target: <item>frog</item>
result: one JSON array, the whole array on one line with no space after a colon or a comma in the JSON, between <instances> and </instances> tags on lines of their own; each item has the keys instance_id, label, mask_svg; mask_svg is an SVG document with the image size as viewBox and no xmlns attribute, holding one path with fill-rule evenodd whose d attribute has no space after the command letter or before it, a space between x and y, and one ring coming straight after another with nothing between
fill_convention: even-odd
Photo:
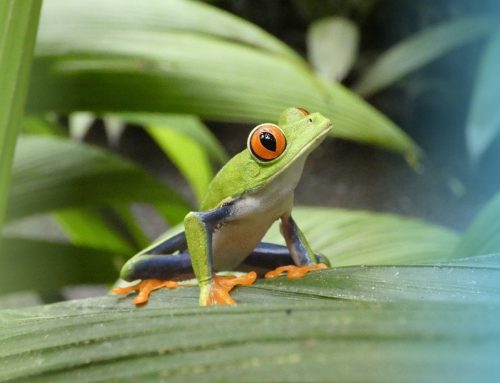
<instances>
[{"instance_id":1,"label":"frog","mask_svg":"<svg viewBox=\"0 0 500 383\"><path fill-rule=\"evenodd\" d=\"M322 143L332 129L332 122L319 112L311 113L302 108L290 107L281 113L278 123L261 123L250 131L245 149L230 159L220 170L212 180L198 210L189 212L184 219L184 231L170 237L163 236L127 261L121 269L120 278L126 281L140 281L132 285L114 288L113 292L121 296L136 292L134 303L140 305L147 303L153 291L163 288L178 288L183 281L196 278L199 289L199 305L204 306L236 303L230 292L237 286L251 286L258 277L276 278L284 274L289 278L301 278L310 272L327 268L331 266L327 257L313 251L306 238L292 216L295 190L302 175L305 162L310 153ZM275 221L280 221L280 230L286 246L261 241ZM233 275L221 275L220 271L234 271Z\"/></svg>"}]
</instances>

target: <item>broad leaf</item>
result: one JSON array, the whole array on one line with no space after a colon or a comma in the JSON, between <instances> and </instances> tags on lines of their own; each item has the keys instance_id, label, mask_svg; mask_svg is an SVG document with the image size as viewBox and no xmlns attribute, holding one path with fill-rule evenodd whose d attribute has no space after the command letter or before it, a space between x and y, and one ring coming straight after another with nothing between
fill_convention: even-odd
<instances>
[{"instance_id":1,"label":"broad leaf","mask_svg":"<svg viewBox=\"0 0 500 383\"><path fill-rule=\"evenodd\" d=\"M101 249L128 255L132 254L137 250L124 237L117 229L110 224L100 212L89 209L88 210L78 209L70 209L57 212L53 214L61 228L66 234L71 243L75 245Z\"/></svg>"},{"instance_id":2,"label":"broad leaf","mask_svg":"<svg viewBox=\"0 0 500 383\"><path fill-rule=\"evenodd\" d=\"M500 252L500 193L497 193L481 210L470 225L457 246L456 253L463 257L484 254Z\"/></svg>"},{"instance_id":3,"label":"broad leaf","mask_svg":"<svg viewBox=\"0 0 500 383\"><path fill-rule=\"evenodd\" d=\"M11 171L17 136L19 130L24 109L29 81L30 70L41 5L41 0L27 0L22 2L14 0L3 0L0 4L0 231L4 220L6 210Z\"/></svg>"},{"instance_id":4,"label":"broad leaf","mask_svg":"<svg viewBox=\"0 0 500 383\"><path fill-rule=\"evenodd\" d=\"M69 7L47 7L43 14L29 108L36 111L51 110L66 113L79 110L98 112L131 111L193 114L210 119L253 122L276 121L283 110L291 106L300 106L312 111L319 111L331 118L336 127L333 131L336 136L368 143L412 155L417 151L415 144L389 120L341 85L334 83L332 91L313 75L306 65L290 59L288 55L270 54L268 50L257 49L211 35L201 35L198 29L189 30L172 28L159 31L154 25L135 23L136 19L147 20L145 14L154 13L160 2L148 2L149 11L140 11L146 8L126 8L130 1L111 10L96 0L86 3L86 12L76 13ZM209 24L217 20L208 18L203 22ZM158 10L158 18L165 14Z\"/></svg>"},{"instance_id":5,"label":"broad leaf","mask_svg":"<svg viewBox=\"0 0 500 383\"><path fill-rule=\"evenodd\" d=\"M398 43L381 55L377 60L364 74L357 84L355 88L362 96L369 96L393 84L408 74L421 68L432 61L446 54L456 48L479 38L491 32L496 25L496 20L485 17L461 18L439 24L428 28Z\"/></svg>"},{"instance_id":6,"label":"broad leaf","mask_svg":"<svg viewBox=\"0 0 500 383\"><path fill-rule=\"evenodd\" d=\"M8 220L45 212L77 207L96 207L108 205L119 205L136 201L154 204L172 224L182 220L189 207L177 193L160 183L136 165L124 159L98 148L59 138L36 136L28 136L19 138L15 159L12 185L8 206Z\"/></svg>"},{"instance_id":7,"label":"broad leaf","mask_svg":"<svg viewBox=\"0 0 500 383\"><path fill-rule=\"evenodd\" d=\"M500 109L497 102L500 98L500 79L498 75L498 69L500 62L500 29L490 38L490 40L482 54L473 93L466 129L467 146L470 155L474 160L478 160L500 133Z\"/></svg>"},{"instance_id":8,"label":"broad leaf","mask_svg":"<svg viewBox=\"0 0 500 383\"><path fill-rule=\"evenodd\" d=\"M308 208L296 207L292 213L294 218L315 251L325 254L335 266L362 265L378 265L411 264L441 262L455 257L453 252L459 238L457 234L445 228L393 214L378 213L340 209ZM264 239L271 242L284 243L276 224Z\"/></svg>"},{"instance_id":9,"label":"broad leaf","mask_svg":"<svg viewBox=\"0 0 500 383\"><path fill-rule=\"evenodd\" d=\"M0 311L0 380L65 382L128 381L233 381L236 375L238 381L328 382L332 379L349 382L449 381L462 382L490 380L500 372L498 363L500 334L497 323L500 312L500 269L487 270L488 278L479 278L485 270L470 268L405 267L401 268L367 267L320 271L294 282L285 279L257 284L254 288L238 288L234 295L239 302L254 302L233 307L197 308L197 287L155 292L146 307L134 308L131 298L106 297L19 310ZM426 269L430 271L432 284L427 284ZM358 298L375 302L347 301ZM398 279L397 270L406 273Z\"/></svg>"},{"instance_id":10,"label":"broad leaf","mask_svg":"<svg viewBox=\"0 0 500 383\"><path fill-rule=\"evenodd\" d=\"M314 22L308 30L307 38L308 58L316 72L323 78L331 82L340 81L347 75L355 61L359 42L359 32L356 24L347 19L340 17L328 17Z\"/></svg>"},{"instance_id":11,"label":"broad leaf","mask_svg":"<svg viewBox=\"0 0 500 383\"><path fill-rule=\"evenodd\" d=\"M46 291L55 290L68 285L104 283L111 283L118 272L115 261L115 257L123 258L127 254L112 252L94 248L46 241L6 237L2 239L0 253L0 294L13 291L26 290Z\"/></svg>"}]
</instances>

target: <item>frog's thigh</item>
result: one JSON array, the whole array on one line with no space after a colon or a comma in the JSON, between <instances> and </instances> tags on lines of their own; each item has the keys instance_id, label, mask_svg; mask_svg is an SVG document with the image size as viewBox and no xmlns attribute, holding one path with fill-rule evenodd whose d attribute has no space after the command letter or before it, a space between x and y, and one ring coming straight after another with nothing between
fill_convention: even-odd
<instances>
[{"instance_id":1,"label":"frog's thigh","mask_svg":"<svg viewBox=\"0 0 500 383\"><path fill-rule=\"evenodd\" d=\"M260 270L267 270L289 265L294 263L293 259L288 248L288 247L276 244L261 242L247 258L243 261L242 266L238 269L257 268ZM316 253L314 255L317 262L323 263L325 258L321 255Z\"/></svg>"},{"instance_id":2,"label":"frog's thigh","mask_svg":"<svg viewBox=\"0 0 500 383\"><path fill-rule=\"evenodd\" d=\"M193 272L191 261L187 250L180 253L171 255L144 254L137 260L133 268L127 276L127 280L133 280L140 279L144 280L149 279L172 280L187 279L192 278Z\"/></svg>"},{"instance_id":3,"label":"frog's thigh","mask_svg":"<svg viewBox=\"0 0 500 383\"><path fill-rule=\"evenodd\" d=\"M231 216L231 204L226 204L207 212L190 212L184 219L185 230L189 252L191 256L192 267L201 287L208 284L211 280L213 276L213 251L212 244L213 234L219 224L221 224Z\"/></svg>"},{"instance_id":4,"label":"frog's thigh","mask_svg":"<svg viewBox=\"0 0 500 383\"><path fill-rule=\"evenodd\" d=\"M157 265L156 257L166 257L173 256L172 254L178 251L181 253L187 250L186 238L184 232L182 232L166 240L158 241L134 256L128 260L122 268L120 276L122 279L130 281L137 279L142 279L157 278L152 276L155 271L156 263ZM165 270L168 265L174 266L174 270L182 267L178 265L185 265L185 257L175 257L167 260L162 260L162 269ZM149 275L145 277L137 275ZM162 279L166 278L158 278Z\"/></svg>"}]
</instances>

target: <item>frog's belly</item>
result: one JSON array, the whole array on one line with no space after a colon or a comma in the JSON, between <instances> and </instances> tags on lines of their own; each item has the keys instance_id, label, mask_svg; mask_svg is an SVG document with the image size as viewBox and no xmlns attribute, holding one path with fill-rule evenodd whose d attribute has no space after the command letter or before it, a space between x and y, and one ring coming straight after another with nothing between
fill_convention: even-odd
<instances>
[{"instance_id":1,"label":"frog's belly","mask_svg":"<svg viewBox=\"0 0 500 383\"><path fill-rule=\"evenodd\" d=\"M293 200L293 194L282 198L270 204L252 204L252 201L242 201L235 204L235 212L234 217L223 224L214 234L212 243L214 254L214 268L217 270L230 270L236 268L256 247L273 223L275 221L284 214L290 211Z\"/></svg>"}]
</instances>

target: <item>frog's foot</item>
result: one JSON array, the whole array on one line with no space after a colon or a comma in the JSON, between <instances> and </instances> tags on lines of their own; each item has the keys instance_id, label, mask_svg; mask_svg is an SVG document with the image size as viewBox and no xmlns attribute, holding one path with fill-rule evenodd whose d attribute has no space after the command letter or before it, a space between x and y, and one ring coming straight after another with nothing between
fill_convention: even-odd
<instances>
[{"instance_id":1,"label":"frog's foot","mask_svg":"<svg viewBox=\"0 0 500 383\"><path fill-rule=\"evenodd\" d=\"M125 295L133 291L138 292L137 296L134 299L134 303L137 305L141 305L147 303L150 295L152 291L162 288L175 288L179 286L179 282L168 280L149 279L141 281L137 284L131 286L120 288L112 288L113 293L120 295Z\"/></svg>"},{"instance_id":2,"label":"frog's foot","mask_svg":"<svg viewBox=\"0 0 500 383\"><path fill-rule=\"evenodd\" d=\"M279 277L282 273L287 272L287 277L290 279L296 279L301 278L305 275L311 271L319 270L328 268L327 264L321 263L316 264L301 266L292 265L279 267L274 270L270 271L265 274L265 279L271 279Z\"/></svg>"},{"instance_id":3,"label":"frog's foot","mask_svg":"<svg viewBox=\"0 0 500 383\"><path fill-rule=\"evenodd\" d=\"M239 285L244 286L248 286L253 284L257 278L257 274L253 271L239 277L233 276L219 276L215 275L212 280L206 300L202 301L202 305L231 304L235 304L234 300L229 293L234 287Z\"/></svg>"}]
</instances>

